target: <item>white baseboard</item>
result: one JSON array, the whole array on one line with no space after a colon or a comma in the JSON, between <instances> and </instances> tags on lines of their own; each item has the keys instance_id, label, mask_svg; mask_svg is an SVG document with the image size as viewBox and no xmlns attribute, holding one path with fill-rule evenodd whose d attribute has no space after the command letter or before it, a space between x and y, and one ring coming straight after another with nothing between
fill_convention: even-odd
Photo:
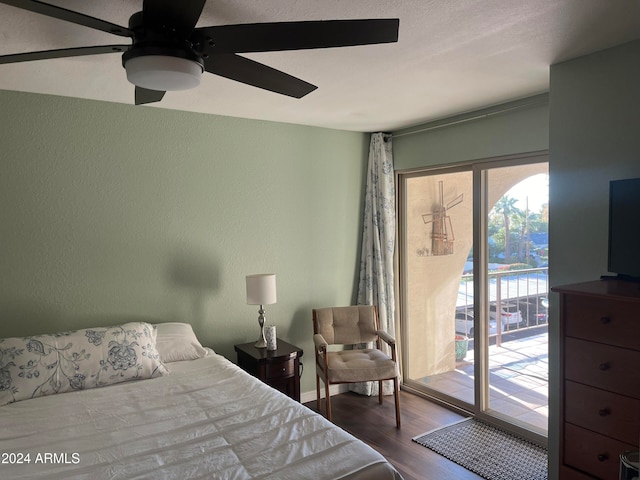
<instances>
[{"instance_id":1,"label":"white baseboard","mask_svg":"<svg viewBox=\"0 0 640 480\"><path fill-rule=\"evenodd\" d=\"M349 384L336 384L330 386L330 396L332 396L349 391ZM317 400L316 399L316 389L311 391L303 392L301 394L301 403L305 403ZM325 398L325 390L323 385L321 385L321 398Z\"/></svg>"}]
</instances>

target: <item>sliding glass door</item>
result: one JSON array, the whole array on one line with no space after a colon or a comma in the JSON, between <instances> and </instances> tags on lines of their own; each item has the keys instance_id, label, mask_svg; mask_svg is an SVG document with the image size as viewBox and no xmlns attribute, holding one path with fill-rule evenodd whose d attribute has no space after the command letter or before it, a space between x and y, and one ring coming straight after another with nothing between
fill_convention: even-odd
<instances>
[{"instance_id":1,"label":"sliding glass door","mask_svg":"<svg viewBox=\"0 0 640 480\"><path fill-rule=\"evenodd\" d=\"M404 206L404 277L406 281L403 306L405 333L405 351L407 355L404 372L404 377L423 384L444 398L452 397L464 403L474 403L473 352L467 349L474 333L473 296L471 291L468 309L466 301L460 301L459 288L462 274L470 269L469 257L473 241L473 176L470 170L429 175L408 175L403 178ZM460 362L465 362L467 369L459 369Z\"/></svg>"},{"instance_id":2,"label":"sliding glass door","mask_svg":"<svg viewBox=\"0 0 640 480\"><path fill-rule=\"evenodd\" d=\"M548 415L548 333L547 323L548 291L547 279L548 263L548 163L535 163L491 168L486 170L486 192L488 214L483 217L486 221L486 255L482 266L487 281L485 294L490 328L485 343L488 347L488 374L486 378L487 403L484 412L546 436Z\"/></svg>"},{"instance_id":3,"label":"sliding glass door","mask_svg":"<svg viewBox=\"0 0 640 480\"><path fill-rule=\"evenodd\" d=\"M449 404L538 438L546 436L548 376L546 323L547 293L548 169L545 156L540 155L471 164L453 168L399 174L399 184L401 321L403 338L403 373L406 386Z\"/></svg>"}]
</instances>

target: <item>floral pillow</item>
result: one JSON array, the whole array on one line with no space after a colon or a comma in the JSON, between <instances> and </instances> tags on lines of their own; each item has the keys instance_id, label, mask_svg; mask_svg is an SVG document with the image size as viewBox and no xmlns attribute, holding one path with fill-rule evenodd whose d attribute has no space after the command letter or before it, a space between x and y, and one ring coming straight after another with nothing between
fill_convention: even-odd
<instances>
[{"instance_id":1,"label":"floral pillow","mask_svg":"<svg viewBox=\"0 0 640 480\"><path fill-rule=\"evenodd\" d=\"M99 387L131 380L152 378L168 374L156 348L156 327L147 323L133 322L116 327L96 328L46 335L0 339L0 405L51 394Z\"/></svg>"}]
</instances>

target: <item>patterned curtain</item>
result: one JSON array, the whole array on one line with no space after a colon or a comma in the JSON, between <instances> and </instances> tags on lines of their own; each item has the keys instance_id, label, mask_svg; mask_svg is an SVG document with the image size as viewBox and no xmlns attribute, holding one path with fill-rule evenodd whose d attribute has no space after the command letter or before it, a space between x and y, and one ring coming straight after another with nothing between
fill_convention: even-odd
<instances>
[{"instance_id":1,"label":"patterned curtain","mask_svg":"<svg viewBox=\"0 0 640 480\"><path fill-rule=\"evenodd\" d=\"M357 303L363 305L378 305L380 328L395 337L394 258L396 216L395 218L395 196L394 173L391 136L375 132L371 137L369 155L364 214L359 286ZM378 395L378 382L364 382L350 385L351 390L364 395ZM383 394L388 395L393 393L392 383L388 381L383 384Z\"/></svg>"}]
</instances>

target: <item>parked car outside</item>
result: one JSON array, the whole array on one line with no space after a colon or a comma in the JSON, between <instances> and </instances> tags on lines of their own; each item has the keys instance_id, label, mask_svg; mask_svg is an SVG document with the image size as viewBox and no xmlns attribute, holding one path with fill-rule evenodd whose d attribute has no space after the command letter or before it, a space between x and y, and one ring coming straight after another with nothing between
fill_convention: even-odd
<instances>
[{"instance_id":1,"label":"parked car outside","mask_svg":"<svg viewBox=\"0 0 640 480\"><path fill-rule=\"evenodd\" d=\"M528 327L529 326L539 326L547 323L548 319L548 310L549 304L547 296L538 296L536 297L532 297L524 304L524 308L521 303L521 311L525 312L524 319Z\"/></svg>"},{"instance_id":2,"label":"parked car outside","mask_svg":"<svg viewBox=\"0 0 640 480\"><path fill-rule=\"evenodd\" d=\"M540 297L540 305L541 307L539 313L536 315L538 323L546 323L548 320L548 315L549 301L547 297Z\"/></svg>"},{"instance_id":3,"label":"parked car outside","mask_svg":"<svg viewBox=\"0 0 640 480\"><path fill-rule=\"evenodd\" d=\"M518 327L523 321L521 313L517 306L518 305L502 305L501 310L501 324L503 329L507 329L513 327ZM490 319L496 321L496 312L497 308L495 304L491 304L489 308L489 313Z\"/></svg>"},{"instance_id":4,"label":"parked car outside","mask_svg":"<svg viewBox=\"0 0 640 480\"><path fill-rule=\"evenodd\" d=\"M474 317L472 313L463 311L457 311L455 315L455 329L456 333L463 334L472 339L474 335ZM497 328L495 320L490 320L489 335L497 335Z\"/></svg>"}]
</instances>

